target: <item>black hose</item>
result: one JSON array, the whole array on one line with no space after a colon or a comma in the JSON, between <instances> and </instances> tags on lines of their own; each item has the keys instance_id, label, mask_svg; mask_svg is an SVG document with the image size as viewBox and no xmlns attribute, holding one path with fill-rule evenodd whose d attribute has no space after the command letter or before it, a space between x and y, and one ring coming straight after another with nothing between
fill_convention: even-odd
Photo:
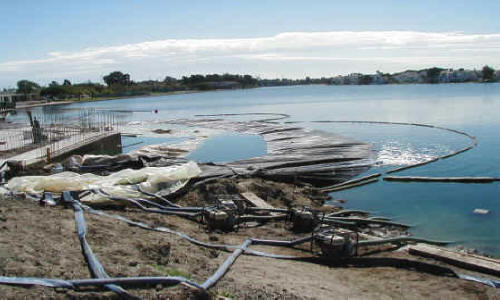
<instances>
[{"instance_id":1,"label":"black hose","mask_svg":"<svg viewBox=\"0 0 500 300\"><path fill-rule=\"evenodd\" d=\"M113 215L97 210L91 208L85 205L80 204L83 209L88 212L97 215L115 219L126 223L130 225L139 227L143 229L172 234L176 235L186 240L191 243L201 247L220 250L230 252L239 247L235 245L212 244L200 241L193 238L181 232L172 230L168 228L164 227L151 227L144 223L140 222L133 221L124 217L117 215ZM291 256L287 256L262 252L249 249L246 249L245 252L247 254L258 256L281 259L302 259L302 257Z\"/></svg>"},{"instance_id":2,"label":"black hose","mask_svg":"<svg viewBox=\"0 0 500 300\"><path fill-rule=\"evenodd\" d=\"M72 205L75 213L75 221L78 237L80 241L81 247L86 260L93 277L102 278L109 278L109 276L106 272L101 264L93 252L91 248L86 239L87 230L85 221L81 207L78 204L72 197L70 192L65 191L62 195L64 202L68 204ZM129 299L141 299L134 296L119 286L114 284L108 284L104 286L124 298Z\"/></svg>"},{"instance_id":3,"label":"black hose","mask_svg":"<svg viewBox=\"0 0 500 300\"><path fill-rule=\"evenodd\" d=\"M152 285L161 284L167 286L173 286L179 284L184 283L202 290L200 285L183 277L135 277L100 278L88 279L67 280L43 278L21 277L10 277L0 276L0 284L4 284L26 286L31 286L36 285L57 288L63 288L74 289L79 287L94 286L101 286L118 285L131 286Z\"/></svg>"},{"instance_id":4,"label":"black hose","mask_svg":"<svg viewBox=\"0 0 500 300\"><path fill-rule=\"evenodd\" d=\"M276 208L272 208L254 207L247 207L245 210L250 212L255 211L273 212L287 213L290 211L287 209Z\"/></svg>"},{"instance_id":5,"label":"black hose","mask_svg":"<svg viewBox=\"0 0 500 300\"><path fill-rule=\"evenodd\" d=\"M235 250L233 251L232 255L227 258L224 262L211 277L208 278L201 286L202 288L207 289L211 288L211 287L217 283L217 281L221 279L229 269L230 267L235 261L246 249L246 248L252 244L252 239L248 239L239 247Z\"/></svg>"},{"instance_id":6,"label":"black hose","mask_svg":"<svg viewBox=\"0 0 500 300\"><path fill-rule=\"evenodd\" d=\"M287 215L285 214L281 214L279 215L261 216L249 215L241 216L237 217L237 221L238 223L242 223L251 221L264 222L274 220L281 220L286 219Z\"/></svg>"},{"instance_id":7,"label":"black hose","mask_svg":"<svg viewBox=\"0 0 500 300\"><path fill-rule=\"evenodd\" d=\"M143 203L148 204L157 208L168 211L173 211L192 212L198 212L203 211L207 208L201 207L170 207L164 206L153 201L138 198L133 200L140 202L138 203Z\"/></svg>"},{"instance_id":8,"label":"black hose","mask_svg":"<svg viewBox=\"0 0 500 300\"><path fill-rule=\"evenodd\" d=\"M332 221L342 221L358 223L363 224L374 224L385 225L396 226L406 228L412 227L410 225L388 221L379 220L375 219L368 219L352 217L326 217L322 220L325 222Z\"/></svg>"},{"instance_id":9,"label":"black hose","mask_svg":"<svg viewBox=\"0 0 500 300\"><path fill-rule=\"evenodd\" d=\"M154 208L150 208L146 207L136 200L128 198L123 197L119 197L113 196L105 192L101 189L96 189L91 192L107 198L111 200L117 201L128 202L133 204L137 207L144 211L155 213L165 214L170 215L177 215L177 216L193 218L201 215L201 212L197 212L193 213L181 211L175 211L164 209ZM143 200L146 201L148 200Z\"/></svg>"},{"instance_id":10,"label":"black hose","mask_svg":"<svg viewBox=\"0 0 500 300\"><path fill-rule=\"evenodd\" d=\"M256 245L280 246L289 247L308 242L312 240L313 238L312 236L309 236L305 237L290 241L274 240L256 239L252 239L252 243Z\"/></svg>"},{"instance_id":11,"label":"black hose","mask_svg":"<svg viewBox=\"0 0 500 300\"><path fill-rule=\"evenodd\" d=\"M163 202L167 204L168 206L173 207L180 207L179 205L175 204L168 200L163 197L160 196L153 193L148 192L143 190L140 186L141 185L136 185L137 189L139 192L154 198Z\"/></svg>"}]
</instances>

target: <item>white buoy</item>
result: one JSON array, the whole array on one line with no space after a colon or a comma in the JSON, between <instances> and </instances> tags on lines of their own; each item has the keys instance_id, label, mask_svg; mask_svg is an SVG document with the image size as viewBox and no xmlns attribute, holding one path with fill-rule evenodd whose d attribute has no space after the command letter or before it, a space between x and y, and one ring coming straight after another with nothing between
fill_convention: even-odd
<instances>
[{"instance_id":1,"label":"white buoy","mask_svg":"<svg viewBox=\"0 0 500 300\"><path fill-rule=\"evenodd\" d=\"M486 209L485 209L478 208L474 209L473 213L478 214L483 214L481 215L489 214L490 212L490 211Z\"/></svg>"}]
</instances>

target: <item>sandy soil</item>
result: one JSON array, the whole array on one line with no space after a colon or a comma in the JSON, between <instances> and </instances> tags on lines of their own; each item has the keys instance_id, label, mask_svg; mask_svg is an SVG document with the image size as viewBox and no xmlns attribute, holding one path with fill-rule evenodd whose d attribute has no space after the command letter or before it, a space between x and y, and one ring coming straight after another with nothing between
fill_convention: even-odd
<instances>
[{"instance_id":1,"label":"sandy soil","mask_svg":"<svg viewBox=\"0 0 500 300\"><path fill-rule=\"evenodd\" d=\"M210 291L212 296L240 299L413 299L500 299L500 291L487 286L447 276L432 274L432 268L423 268L417 272L408 262L440 264L429 260L411 256L404 252L384 252L365 256L363 261L333 265L310 262L289 261L248 256L241 256L222 280ZM73 210L60 207L43 207L29 199L0 201L0 276L29 276L70 279L90 277L76 234ZM143 276L182 275L201 283L213 273L229 254L224 252L197 247L173 235L143 230L112 219L86 214L89 243L110 276ZM238 232L226 233L208 232L199 224L177 217L146 213L132 209L115 209L110 212L157 226L163 226L184 232L200 240L217 243L238 244L250 237L291 239L300 236L290 233L282 223L272 223L256 228L241 228ZM5 299L31 299L38 298L61 299L109 299L116 298L113 293L93 289L81 291L35 287L25 288L0 285L0 295ZM166 288L159 286L128 290L133 294L148 299L185 299L194 296L181 286ZM252 248L275 253L309 256L307 243L302 249L289 249L261 246ZM280 199L291 196L287 193L294 190L281 185L282 190L268 198L272 204L284 206ZM248 182L242 185L258 194L264 190L263 183ZM295 189L295 201L306 205L306 191ZM187 194L180 203L202 201L193 194ZM212 192L227 189L227 185L206 188Z\"/></svg>"}]
</instances>

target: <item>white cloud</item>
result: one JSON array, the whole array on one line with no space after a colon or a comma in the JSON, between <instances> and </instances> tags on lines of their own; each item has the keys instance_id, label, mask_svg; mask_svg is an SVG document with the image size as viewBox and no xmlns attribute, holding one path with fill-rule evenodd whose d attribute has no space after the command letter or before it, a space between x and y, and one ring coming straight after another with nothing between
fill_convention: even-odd
<instances>
[{"instance_id":1,"label":"white cloud","mask_svg":"<svg viewBox=\"0 0 500 300\"><path fill-rule=\"evenodd\" d=\"M170 39L108 47L90 48L75 52L50 52L45 58L19 61L9 61L0 63L0 83L13 84L18 78L31 78L46 82L64 77L98 80L103 74L118 69L130 73L134 79L160 78L166 75L180 76L192 73L241 72L264 76L271 74L281 74L281 76L298 77L308 74L312 76L329 76L342 73L355 72L372 72L376 69L392 72L408 68L425 67L438 63L445 67L479 67L484 64L499 65L500 59L500 34L466 34L458 32L373 31L335 31L331 32L288 32L269 37L237 39Z\"/></svg>"}]
</instances>

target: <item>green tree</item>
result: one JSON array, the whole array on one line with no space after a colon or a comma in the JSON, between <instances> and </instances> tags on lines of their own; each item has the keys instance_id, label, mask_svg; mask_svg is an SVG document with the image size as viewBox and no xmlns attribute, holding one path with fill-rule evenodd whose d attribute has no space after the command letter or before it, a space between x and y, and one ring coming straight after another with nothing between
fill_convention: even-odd
<instances>
[{"instance_id":1,"label":"green tree","mask_svg":"<svg viewBox=\"0 0 500 300\"><path fill-rule=\"evenodd\" d=\"M49 87L59 86L59 83L56 81L52 81L49 85Z\"/></svg>"},{"instance_id":2,"label":"green tree","mask_svg":"<svg viewBox=\"0 0 500 300\"><path fill-rule=\"evenodd\" d=\"M71 86L72 85L71 82L67 79L65 79L63 83L63 86Z\"/></svg>"},{"instance_id":3,"label":"green tree","mask_svg":"<svg viewBox=\"0 0 500 300\"><path fill-rule=\"evenodd\" d=\"M27 80L21 80L17 82L17 92L20 93L24 94L25 98L27 98L27 95L39 89L40 89L40 87L37 83Z\"/></svg>"},{"instance_id":4,"label":"green tree","mask_svg":"<svg viewBox=\"0 0 500 300\"><path fill-rule=\"evenodd\" d=\"M55 98L63 98L68 92L65 88L64 86L56 85L49 85L49 87L43 88L41 89L40 94L41 96Z\"/></svg>"},{"instance_id":5,"label":"green tree","mask_svg":"<svg viewBox=\"0 0 500 300\"><path fill-rule=\"evenodd\" d=\"M439 81L439 76L440 74L444 69L436 67L432 67L434 68L427 69L427 81L430 83L438 83Z\"/></svg>"},{"instance_id":6,"label":"green tree","mask_svg":"<svg viewBox=\"0 0 500 300\"><path fill-rule=\"evenodd\" d=\"M495 70L487 65L483 67L482 72L482 80L485 82L490 82L494 81L495 74Z\"/></svg>"},{"instance_id":7,"label":"green tree","mask_svg":"<svg viewBox=\"0 0 500 300\"><path fill-rule=\"evenodd\" d=\"M103 79L108 86L110 87L114 85L130 85L131 83L130 76L129 74L125 74L119 71L115 71L103 77Z\"/></svg>"},{"instance_id":8,"label":"green tree","mask_svg":"<svg viewBox=\"0 0 500 300\"><path fill-rule=\"evenodd\" d=\"M176 83L177 81L177 79L173 77L169 76L166 76L164 80L162 81L165 83Z\"/></svg>"}]
</instances>

